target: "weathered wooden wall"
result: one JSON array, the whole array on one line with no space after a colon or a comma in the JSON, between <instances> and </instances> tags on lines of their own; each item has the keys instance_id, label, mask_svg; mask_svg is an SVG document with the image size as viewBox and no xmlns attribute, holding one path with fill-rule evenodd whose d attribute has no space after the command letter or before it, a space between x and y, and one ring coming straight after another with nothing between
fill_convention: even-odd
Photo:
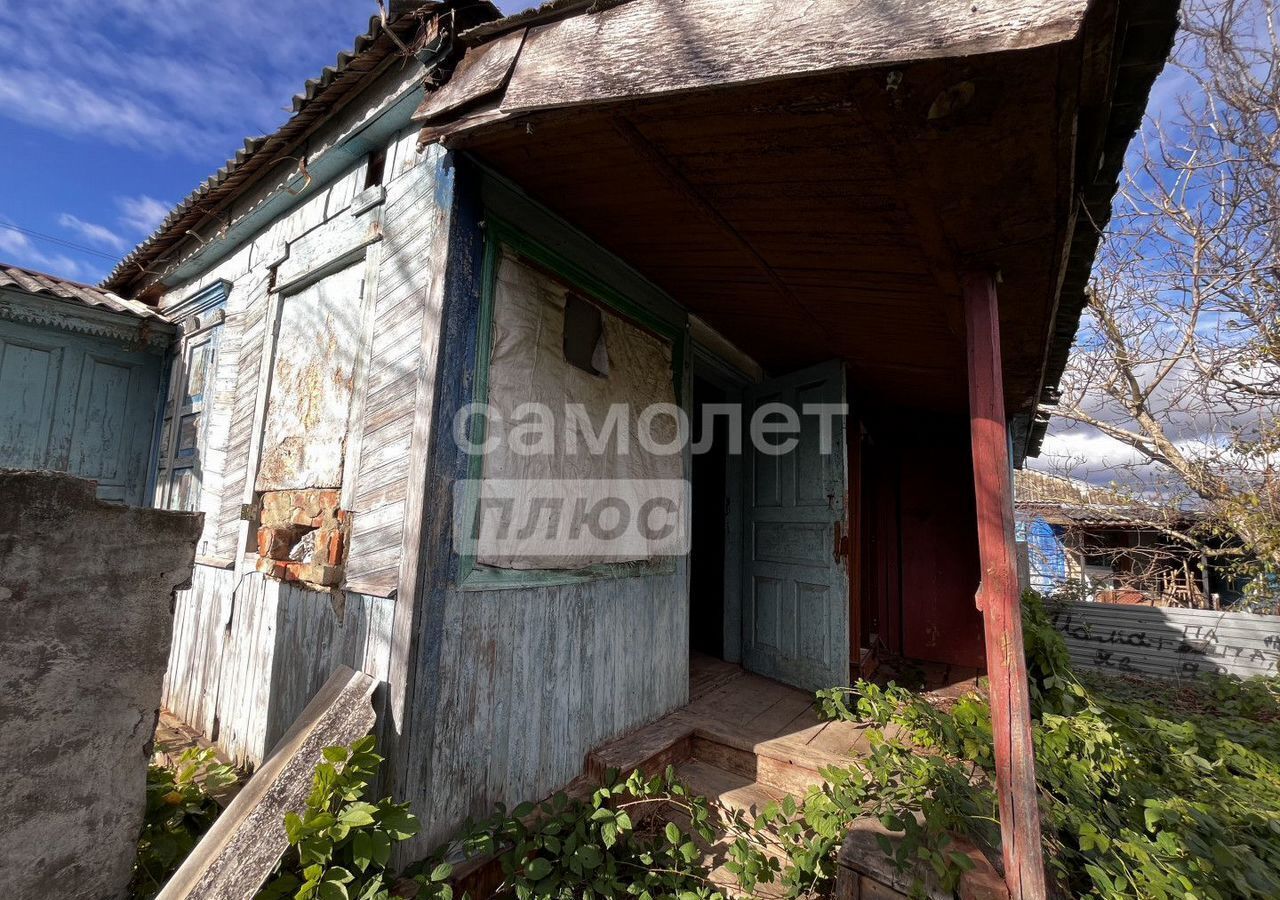
<instances>
[{"instance_id":1,"label":"weathered wooden wall","mask_svg":"<svg viewBox=\"0 0 1280 900\"><path fill-rule=\"evenodd\" d=\"M1238 613L1079 602L1051 604L1050 611L1055 627L1062 633L1075 665L1116 672L1192 679L1203 674L1229 674L1241 677L1275 675L1280 671L1280 617Z\"/></svg>"},{"instance_id":2,"label":"weathered wooden wall","mask_svg":"<svg viewBox=\"0 0 1280 900\"><path fill-rule=\"evenodd\" d=\"M686 703L688 688L688 576L684 559L668 574L600 579L579 584L468 591L459 587L459 557L452 543L453 479L466 478L468 457L454 443L450 427L437 426L429 459L423 511L423 560L412 602L397 606L396 633L413 633L415 641L403 657L393 660L391 691L404 690L404 732L399 735L397 793L423 818L423 832L400 851L405 862L456 830L467 816L485 813L496 803L542 798L580 774L587 750ZM451 423L456 410L472 399L485 217L501 217L599 277L627 287L626 296L659 304L665 295L641 296L655 287L634 282L634 272L516 193L483 179L464 158L457 162L441 326L434 417L437 423Z\"/></svg>"},{"instance_id":3,"label":"weathered wooden wall","mask_svg":"<svg viewBox=\"0 0 1280 900\"><path fill-rule=\"evenodd\" d=\"M419 674L434 679L433 701L416 706L410 725L422 739L414 744L426 770L408 795L425 826L416 846L422 849L450 836L467 817L489 813L496 802L512 804L547 796L580 774L587 750L685 703L688 689L687 599L684 565L672 575L611 579L577 585L485 592L451 591L445 599L438 654L424 648L434 663Z\"/></svg>"},{"instance_id":4,"label":"weathered wooden wall","mask_svg":"<svg viewBox=\"0 0 1280 900\"><path fill-rule=\"evenodd\" d=\"M180 594L164 703L242 762L257 763L339 662L388 680L392 623L404 545L410 481L409 445L420 411L423 357L437 348L438 292L432 291L443 270L441 236L447 224L449 177L440 148L417 154L415 130L406 121L385 140L386 160L382 184L366 189L368 139L352 138L349 169L330 184L309 185L290 209L229 252L218 248L218 261L166 294L163 305L175 304L219 279L229 283L227 313L216 370L208 446L203 450L200 507L207 512L203 557L191 590ZM264 579L252 571L255 555L240 509L250 499L263 442L266 380L276 348L277 288L351 262L365 271L363 308L352 308L353 327L363 327L343 478L343 504L353 515L344 589L332 603L328 595ZM280 188L273 183L249 194L236 206L249 209L266 203Z\"/></svg>"},{"instance_id":5,"label":"weathered wooden wall","mask_svg":"<svg viewBox=\"0 0 1280 900\"><path fill-rule=\"evenodd\" d=\"M60 299L29 296L15 290L0 291L0 467L60 471L96 480L100 498L137 505L147 504L151 445L166 339L151 345L138 339L139 320L99 313L97 320L60 309L71 305Z\"/></svg>"},{"instance_id":6,"label":"weathered wooden wall","mask_svg":"<svg viewBox=\"0 0 1280 900\"><path fill-rule=\"evenodd\" d=\"M347 592L343 610L336 610L326 594L271 580L257 573L247 573L237 584L232 571L198 564L191 589L176 594L172 649L164 686L163 706L217 742L224 751L241 764L257 765L340 663L385 681L387 673L393 600Z\"/></svg>"},{"instance_id":7,"label":"weathered wooden wall","mask_svg":"<svg viewBox=\"0 0 1280 900\"><path fill-rule=\"evenodd\" d=\"M352 402L359 407L342 486L355 514L348 561L345 609L340 617L326 596L258 576L239 515L255 470L263 418L262 382L272 345L271 269L342 227L364 178L363 164L271 225L247 246L172 294L175 301L219 277L231 281L215 412L224 418L212 437L218 470L206 480L203 501L217 522L218 565L199 566L193 587L179 597L165 704L241 761L258 762L338 662L388 681L384 742L392 789L423 818L424 831L408 855L453 832L467 815L486 812L495 801L536 800L577 776L589 748L681 705L687 697L687 572L683 561L667 574L599 580L583 584L481 592L457 588L455 556L449 543L451 476L458 454L448 426L457 407L471 397L479 271L463 245L456 246L454 173L439 147L417 157L407 128L389 145L381 240L370 246L368 363ZM567 252L586 243L560 223L532 218L521 225ZM621 277L622 264L593 247L580 261L605 278ZM476 248L484 242L476 196L469 196L471 218L461 231ZM446 296L445 252L454 267L454 291Z\"/></svg>"}]
</instances>

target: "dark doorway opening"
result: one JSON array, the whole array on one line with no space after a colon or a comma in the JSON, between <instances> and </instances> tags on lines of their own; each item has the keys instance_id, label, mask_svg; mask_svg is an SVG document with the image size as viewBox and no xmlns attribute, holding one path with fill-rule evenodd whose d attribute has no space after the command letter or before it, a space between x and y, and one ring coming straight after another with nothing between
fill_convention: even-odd
<instances>
[{"instance_id":1,"label":"dark doorway opening","mask_svg":"<svg viewBox=\"0 0 1280 900\"><path fill-rule=\"evenodd\" d=\"M727 392L708 381L695 376L693 380L693 402L692 435L695 447L704 447L710 436L710 449L693 455L691 473L692 507L691 514L689 652L724 658L726 536L728 508L727 470L729 437L726 416L704 416L704 407L710 403L724 403L728 398ZM708 436L704 431L709 425L715 430Z\"/></svg>"}]
</instances>

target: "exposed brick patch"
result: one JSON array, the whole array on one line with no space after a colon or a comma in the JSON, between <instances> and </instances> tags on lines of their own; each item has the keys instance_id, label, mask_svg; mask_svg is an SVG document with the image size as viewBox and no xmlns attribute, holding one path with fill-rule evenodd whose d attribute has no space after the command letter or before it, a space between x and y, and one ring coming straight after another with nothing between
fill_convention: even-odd
<instances>
[{"instance_id":1,"label":"exposed brick patch","mask_svg":"<svg viewBox=\"0 0 1280 900\"><path fill-rule=\"evenodd\" d=\"M339 492L330 488L264 492L260 497L260 526L257 533L258 571L280 580L300 582L323 588L335 587L343 581L350 520L349 512L339 509Z\"/></svg>"}]
</instances>

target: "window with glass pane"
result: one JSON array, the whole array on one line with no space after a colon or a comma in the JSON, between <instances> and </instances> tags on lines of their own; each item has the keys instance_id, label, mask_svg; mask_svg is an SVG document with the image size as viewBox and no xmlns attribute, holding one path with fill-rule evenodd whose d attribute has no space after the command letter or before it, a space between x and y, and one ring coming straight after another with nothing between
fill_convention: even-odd
<instances>
[{"instance_id":1,"label":"window with glass pane","mask_svg":"<svg viewBox=\"0 0 1280 900\"><path fill-rule=\"evenodd\" d=\"M169 390L161 432L160 457L156 485L156 505L165 508L190 511L198 509L202 482L202 456L207 444L207 419L205 405L212 397L219 341L223 327L222 294L216 304L209 304L183 322L181 339L173 358Z\"/></svg>"}]
</instances>

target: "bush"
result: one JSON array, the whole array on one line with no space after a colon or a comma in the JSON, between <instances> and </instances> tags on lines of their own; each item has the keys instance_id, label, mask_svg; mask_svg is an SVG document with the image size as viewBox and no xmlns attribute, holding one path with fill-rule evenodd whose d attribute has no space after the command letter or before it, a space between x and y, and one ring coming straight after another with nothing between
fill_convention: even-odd
<instances>
[{"instance_id":1,"label":"bush","mask_svg":"<svg viewBox=\"0 0 1280 900\"><path fill-rule=\"evenodd\" d=\"M138 853L130 895L138 900L149 900L157 895L165 883L211 826L221 810L215 799L238 780L231 766L218 763L213 749L190 748L181 755L175 769L153 764L148 770L144 824L138 843Z\"/></svg>"},{"instance_id":2,"label":"bush","mask_svg":"<svg viewBox=\"0 0 1280 900\"><path fill-rule=\"evenodd\" d=\"M509 811L501 807L393 886L386 871L392 844L418 831L405 805L360 800L379 761L368 738L350 749L327 751L305 813L287 820L292 851L260 899L381 900L390 897L449 897L450 857L496 854L504 877L496 894L525 900L624 897L722 900L730 887L751 894L760 884L779 883L790 898L823 896L833 885L836 855L852 821L870 814L902 838L882 846L902 868L923 861L944 887L953 888L973 861L953 846L959 834L998 861L999 833L989 705L978 692L942 707L903 687L859 681L851 688L819 692L820 707L830 717L870 723L871 753L853 764L824 771L825 782L798 801L789 798L751 819L689 794L671 770L650 780L635 772L622 781L614 773L587 799L557 797ZM1045 856L1057 894L1077 898L1190 898L1214 900L1280 897L1280 680L1214 679L1192 687L1130 680L1076 678L1064 645L1035 595L1024 597L1024 623ZM702 862L703 846L721 841L728 844L727 866L737 885L716 884Z\"/></svg>"},{"instance_id":3,"label":"bush","mask_svg":"<svg viewBox=\"0 0 1280 900\"><path fill-rule=\"evenodd\" d=\"M709 801L691 795L669 767L665 773L646 780L638 771L623 780L613 771L588 799L572 798L563 793L536 805L525 803L509 811L500 804L489 819L467 825L458 839L440 850L424 869L451 855L462 854L469 858L496 856L504 877L492 896L565 900L623 897L724 900L723 886L712 883L697 842L713 843L718 824ZM689 831L670 821L669 816L689 823Z\"/></svg>"},{"instance_id":4,"label":"bush","mask_svg":"<svg viewBox=\"0 0 1280 900\"><path fill-rule=\"evenodd\" d=\"M1034 710L1033 728L1046 860L1059 891L1067 897L1096 898L1268 898L1280 896L1280 735L1274 725L1278 682L1217 680L1198 688L1192 701L1181 687L1074 677L1060 636L1050 626L1037 596L1025 597L1024 627ZM903 728L905 740L882 737L863 776L853 768L845 778L854 788L843 787L839 778L809 795L802 807L827 811L851 799L850 813L879 810L887 797L894 805L884 824L906 832L900 847L901 862L918 856L929 861L951 882L959 860L946 855L947 831L963 834L997 857L989 706L983 697L971 694L946 711L903 689L860 682L851 690L819 694L829 715ZM912 746L938 751L939 757L920 756ZM832 829L809 824L809 834L831 833ZM1179 704L1170 700L1179 690L1185 695Z\"/></svg>"},{"instance_id":5,"label":"bush","mask_svg":"<svg viewBox=\"0 0 1280 900\"><path fill-rule=\"evenodd\" d=\"M347 747L328 747L323 750L324 761L316 766L312 788L302 814L289 812L284 819L290 847L255 900L311 900L387 900L393 896L450 899L453 891L445 882L451 873L448 866L441 866L430 874L398 884L388 869L394 844L412 838L419 830L418 820L408 811L409 804L397 804L387 797L375 804L362 800L383 759L375 752L375 739L370 735Z\"/></svg>"}]
</instances>

